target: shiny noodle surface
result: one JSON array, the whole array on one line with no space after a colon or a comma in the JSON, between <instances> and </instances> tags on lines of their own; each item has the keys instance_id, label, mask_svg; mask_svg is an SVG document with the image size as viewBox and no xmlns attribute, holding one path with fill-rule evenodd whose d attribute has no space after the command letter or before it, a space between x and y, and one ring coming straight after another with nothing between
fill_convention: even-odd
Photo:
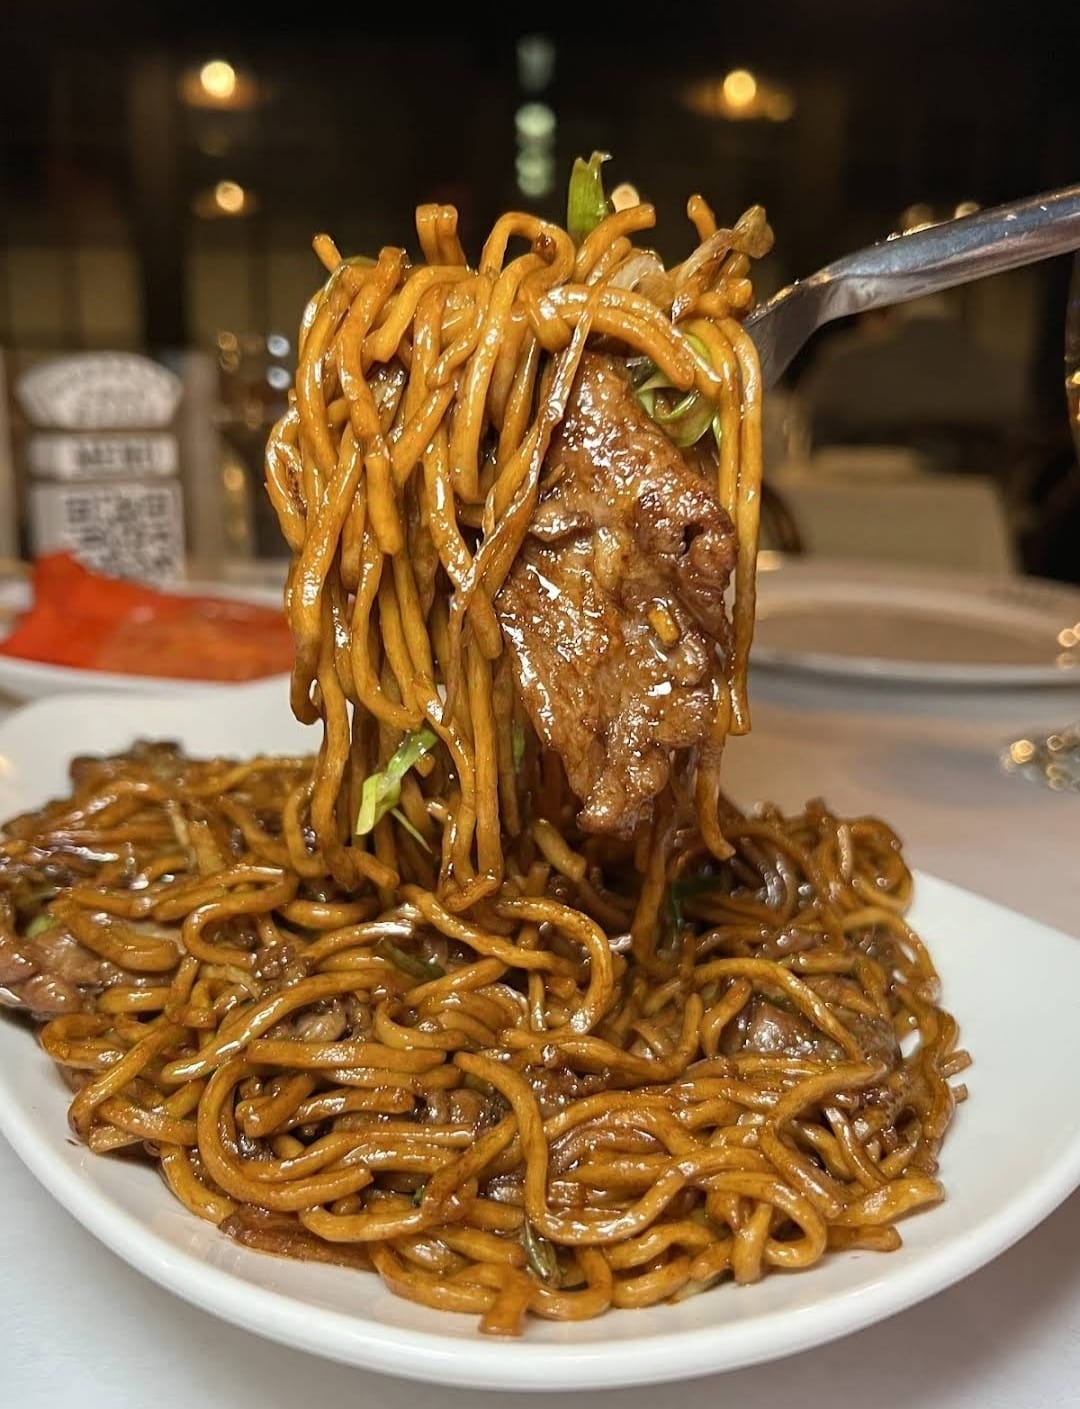
<instances>
[{"instance_id":1,"label":"shiny noodle surface","mask_svg":"<svg viewBox=\"0 0 1080 1409\"><path fill-rule=\"evenodd\" d=\"M150 1155L182 1203L251 1248L376 1270L395 1292L430 1306L477 1315L485 1331L518 1333L527 1314L569 1320L685 1296L725 1278L747 1284L773 1270L809 1268L830 1249L898 1247L897 1219L942 1197L936 1157L959 1094L949 1079L966 1064L952 1018L939 1007L933 962L903 919L912 886L894 834L876 819L841 820L815 802L800 817L724 815L733 856L697 871L707 854L700 840L679 854L684 882L668 886L669 932L661 974L635 963L624 929L634 902L597 863L579 883L537 858L480 919L461 919L420 887L403 887L391 903L348 895L328 876L300 878L290 856L311 847L289 805L310 761L192 762L159 745L117 759L77 762L73 796L10 823L0 851L0 978L30 1005L61 1010L40 1030L42 1043L73 1088L71 1128L98 1153L131 1148Z\"/></svg>"},{"instance_id":2,"label":"shiny noodle surface","mask_svg":"<svg viewBox=\"0 0 1080 1409\"><path fill-rule=\"evenodd\" d=\"M267 448L267 485L293 557L285 604L296 650L291 706L322 733L314 759L189 760L165 744L72 765L72 795L8 824L0 848L0 986L44 1024L40 1039L74 1090L70 1124L93 1151L143 1151L187 1208L254 1249L375 1270L396 1293L433 1307L473 1314L487 1333L519 1334L528 1315L573 1320L811 1266L831 1249L898 1247L898 1219L941 1198L936 1156L962 1088L950 1084L965 1063L927 951L903 919L912 886L895 835L875 819L839 819L817 802L799 816L741 815L720 791L723 740L750 727L744 679L752 629L760 460L760 384L753 348L738 320L753 299L748 267L772 240L759 207L725 230L698 196L688 204L698 248L671 270L632 242L654 222L646 204L608 214L578 238L529 214L504 215L469 266L449 206L417 211L420 263L389 247L373 259L343 259L327 236L315 242L329 276L303 316L295 393ZM673 758L669 780L626 837L583 831L562 764L531 728L508 666L496 602L529 532L546 458L587 349L645 370L672 425L691 416L714 432L717 452L696 457L735 531L731 633L705 742Z\"/></svg>"}]
</instances>

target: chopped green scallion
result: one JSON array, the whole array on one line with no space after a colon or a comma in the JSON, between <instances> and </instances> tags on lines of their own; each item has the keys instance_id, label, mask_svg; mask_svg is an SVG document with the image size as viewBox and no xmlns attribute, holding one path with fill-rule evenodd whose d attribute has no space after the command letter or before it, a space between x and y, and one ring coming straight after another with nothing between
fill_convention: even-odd
<instances>
[{"instance_id":1,"label":"chopped green scallion","mask_svg":"<svg viewBox=\"0 0 1080 1409\"><path fill-rule=\"evenodd\" d=\"M536 1232L527 1218L522 1225L521 1240L524 1247L528 1266L541 1281L558 1287L560 1279L559 1265L555 1251L551 1244Z\"/></svg>"},{"instance_id":2,"label":"chopped green scallion","mask_svg":"<svg viewBox=\"0 0 1080 1409\"><path fill-rule=\"evenodd\" d=\"M391 808L391 814L402 827L428 854L432 854L432 848L428 841L409 819L399 807Z\"/></svg>"},{"instance_id":3,"label":"chopped green scallion","mask_svg":"<svg viewBox=\"0 0 1080 1409\"><path fill-rule=\"evenodd\" d=\"M437 962L424 960L418 956L408 953L386 939L382 939L375 945L375 952L393 964L404 973L422 982L430 982L445 976L445 970Z\"/></svg>"},{"instance_id":4,"label":"chopped green scallion","mask_svg":"<svg viewBox=\"0 0 1080 1409\"><path fill-rule=\"evenodd\" d=\"M369 775L363 783L360 806L355 826L355 836L368 835L378 822L399 804L402 778L439 742L437 736L431 728L425 726L406 735L382 771Z\"/></svg>"},{"instance_id":5,"label":"chopped green scallion","mask_svg":"<svg viewBox=\"0 0 1080 1409\"><path fill-rule=\"evenodd\" d=\"M603 162L609 159L609 154L595 151L588 161L580 157L575 160L569 184L567 216L567 229L575 244L579 244L597 227L610 211L611 207L605 194L601 170Z\"/></svg>"},{"instance_id":6,"label":"chopped green scallion","mask_svg":"<svg viewBox=\"0 0 1080 1409\"><path fill-rule=\"evenodd\" d=\"M716 888L723 883L721 875L713 873L680 877L670 883L667 890L667 910L673 929L677 932L681 930L685 923L683 904L687 900Z\"/></svg>"},{"instance_id":7,"label":"chopped green scallion","mask_svg":"<svg viewBox=\"0 0 1080 1409\"><path fill-rule=\"evenodd\" d=\"M657 401L657 392L675 390L670 379L650 362L633 359L633 365L628 364L635 393L647 413L661 426L672 441L681 448L692 446L712 427L719 446L721 434L720 421L712 404L697 388L686 391L675 404L669 406ZM711 362L706 345L695 335L687 333L683 337L704 361Z\"/></svg>"}]
</instances>

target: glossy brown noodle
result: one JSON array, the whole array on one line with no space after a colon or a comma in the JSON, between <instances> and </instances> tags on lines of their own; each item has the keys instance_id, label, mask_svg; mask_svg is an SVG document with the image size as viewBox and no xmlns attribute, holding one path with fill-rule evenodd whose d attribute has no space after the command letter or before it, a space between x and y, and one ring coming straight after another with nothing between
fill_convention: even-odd
<instances>
[{"instance_id":1,"label":"glossy brown noodle","mask_svg":"<svg viewBox=\"0 0 1080 1409\"><path fill-rule=\"evenodd\" d=\"M732 229L718 229L705 201L695 196L687 208L702 243L671 271L629 239L654 226L654 208L642 203L607 216L577 247L565 230L532 215L508 212L494 225L475 269L467 267L451 206L420 206L416 225L426 263L411 265L403 249L385 248L374 263L343 261L328 236L314 242L331 275L304 312L294 401L271 435L267 456L267 486L293 558L286 600L297 652L290 699L298 719L323 722L323 742L306 807L328 869L346 888L372 882L388 895L404 878L417 879L456 914L498 896L507 876L504 841L520 830L519 783L513 764L515 722L535 755L537 742L513 704L510 672L493 604L529 528L545 455L590 338L627 357L648 358L678 392L696 392L714 406L720 433L716 488L737 532L733 645L710 739L695 776L702 832L717 856L727 853L718 825L720 755L726 735L749 728L745 681L753 622L761 463L761 389L755 349L736 316L750 305L749 259L768 250L772 237L761 207L751 208ZM424 784L406 789L402 810L438 858L437 868L396 821L387 816L367 845L352 836L363 780L386 763L403 736L424 726L441 741ZM644 931L655 918L657 894L650 888L637 927ZM654 831L667 825L663 806L656 811ZM515 240L528 250L508 258Z\"/></svg>"},{"instance_id":2,"label":"glossy brown noodle","mask_svg":"<svg viewBox=\"0 0 1080 1409\"><path fill-rule=\"evenodd\" d=\"M728 725L745 726L744 671L751 619L759 440L754 353L731 314L748 303L747 250L761 247L761 212L722 232L696 199L699 251L673 272L646 258L620 283L635 255L627 237L652 222L647 206L619 212L575 248L563 231L525 215L503 217L474 271L465 267L451 210L426 206L417 215L425 266L387 249L373 265L341 263L326 240L318 247L334 270L305 317L295 404L274 433L268 461L272 494L294 554L288 605L297 643L293 708L325 725L318 759L191 762L155 748L78 767L73 796L10 824L0 851L0 980L32 1007L54 1004L41 1040L76 1089L71 1126L94 1150L145 1149L186 1206L252 1248L375 1269L396 1293L431 1306L479 1315L484 1331L517 1334L527 1313L565 1321L688 1295L728 1276L741 1283L816 1263L828 1248L896 1248L896 1219L942 1197L935 1160L958 1095L949 1080L965 1063L928 954L903 919L912 887L895 835L875 819L840 820L815 803L800 817L742 816L722 796L714 770ZM679 776L630 844L580 833L562 771L526 728L505 667L492 601L526 530L544 453L587 337L648 356L677 385L714 397L723 426L720 490L740 531L736 648L727 692L697 777ZM367 839L352 836L363 783L421 725L438 738ZM711 366L680 335L690 319ZM510 237L525 236L529 252L506 262Z\"/></svg>"}]
</instances>

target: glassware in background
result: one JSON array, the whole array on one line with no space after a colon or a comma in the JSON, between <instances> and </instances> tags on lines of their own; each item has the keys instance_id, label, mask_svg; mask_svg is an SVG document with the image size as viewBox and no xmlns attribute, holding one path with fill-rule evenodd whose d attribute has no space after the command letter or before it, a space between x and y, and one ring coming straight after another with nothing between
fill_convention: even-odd
<instances>
[{"instance_id":1,"label":"glassware in background","mask_svg":"<svg viewBox=\"0 0 1080 1409\"><path fill-rule=\"evenodd\" d=\"M762 414L763 458L765 472L773 474L805 465L810 455L810 430L804 403L798 393L782 387L774 387L763 397Z\"/></svg>"},{"instance_id":2,"label":"glassware in background","mask_svg":"<svg viewBox=\"0 0 1080 1409\"><path fill-rule=\"evenodd\" d=\"M1048 735L1032 735L1014 740L1002 755L1002 767L1008 772L1058 791L1080 792L1080 718ZM1065 357L1065 386L1067 411L1076 452L1080 460L1080 253L1075 257L1066 313ZM1080 620L1072 625L1063 624L1063 644L1074 644L1080 636Z\"/></svg>"},{"instance_id":3,"label":"glassware in background","mask_svg":"<svg viewBox=\"0 0 1080 1409\"><path fill-rule=\"evenodd\" d=\"M214 419L221 441L222 546L227 565L253 560L282 560L288 555L263 487L263 455L269 429L286 408L288 389L292 384L295 362L292 342L282 334L237 333L226 330L218 333L218 396Z\"/></svg>"},{"instance_id":4,"label":"glassware in background","mask_svg":"<svg viewBox=\"0 0 1080 1409\"><path fill-rule=\"evenodd\" d=\"M1070 288L1066 321L1066 348L1065 352L1066 394L1070 426L1078 457L1080 457L1080 254L1074 260L1073 275Z\"/></svg>"},{"instance_id":5,"label":"glassware in background","mask_svg":"<svg viewBox=\"0 0 1080 1409\"><path fill-rule=\"evenodd\" d=\"M762 416L763 463L765 476L762 487L761 548L764 552L799 553L804 552L803 538L782 488L784 477L801 471L810 455L809 427L803 403L797 392L778 387L770 390L763 399Z\"/></svg>"}]
</instances>

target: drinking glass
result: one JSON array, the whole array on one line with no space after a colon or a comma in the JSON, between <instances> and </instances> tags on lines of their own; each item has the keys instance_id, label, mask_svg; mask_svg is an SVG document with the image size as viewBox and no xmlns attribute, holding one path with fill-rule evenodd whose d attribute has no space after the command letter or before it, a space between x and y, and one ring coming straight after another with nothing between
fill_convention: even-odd
<instances>
[{"instance_id":1,"label":"drinking glass","mask_svg":"<svg viewBox=\"0 0 1080 1409\"><path fill-rule=\"evenodd\" d=\"M1014 740L1005 751L1001 762L1006 771L1056 790L1080 792L1080 718L1049 734L1028 736ZM1065 357L1065 386L1067 412L1078 459L1080 456L1080 253L1075 257L1066 314Z\"/></svg>"}]
</instances>

